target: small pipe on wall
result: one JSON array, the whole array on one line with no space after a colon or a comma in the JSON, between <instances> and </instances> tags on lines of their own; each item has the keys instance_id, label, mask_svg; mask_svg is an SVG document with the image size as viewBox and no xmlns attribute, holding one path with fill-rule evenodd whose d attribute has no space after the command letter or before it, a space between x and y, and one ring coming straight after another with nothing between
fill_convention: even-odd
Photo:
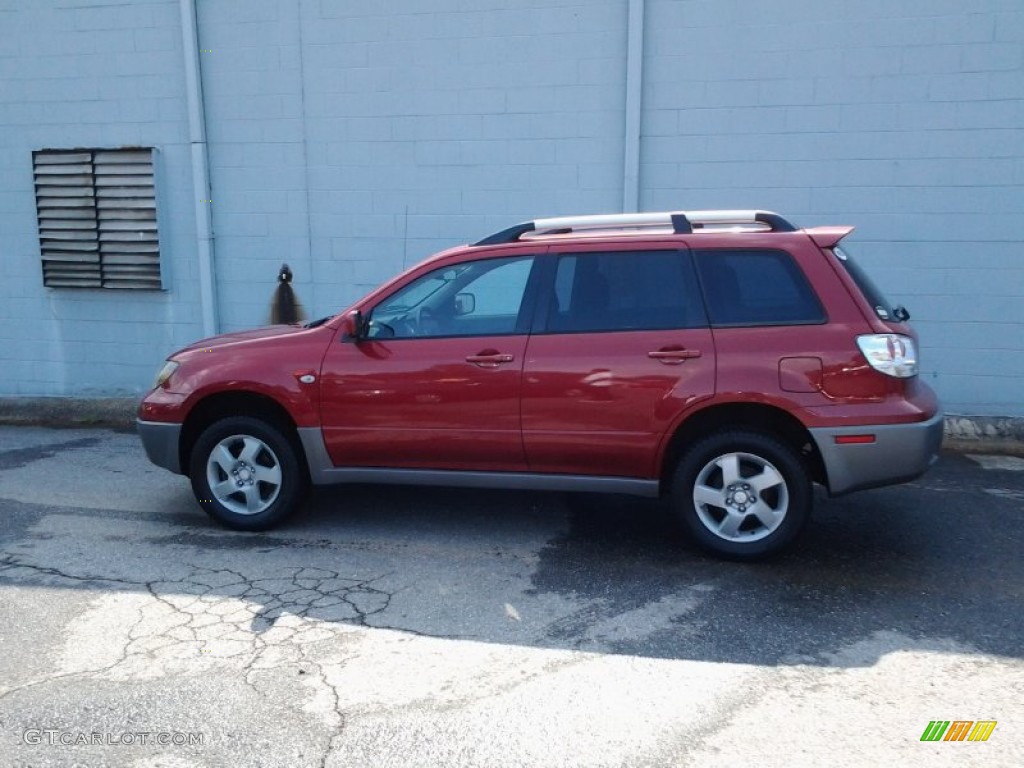
<instances>
[{"instance_id":1,"label":"small pipe on wall","mask_svg":"<svg viewBox=\"0 0 1024 768\"><path fill-rule=\"evenodd\" d=\"M638 212L639 202L640 150L642 105L644 38L644 0L628 0L625 114L622 212Z\"/></svg>"},{"instance_id":2,"label":"small pipe on wall","mask_svg":"<svg viewBox=\"0 0 1024 768\"><path fill-rule=\"evenodd\" d=\"M204 335L209 336L218 333L217 290L211 208L212 208L200 61L196 8L196 0L179 0L181 16L190 145L197 248L201 316Z\"/></svg>"}]
</instances>

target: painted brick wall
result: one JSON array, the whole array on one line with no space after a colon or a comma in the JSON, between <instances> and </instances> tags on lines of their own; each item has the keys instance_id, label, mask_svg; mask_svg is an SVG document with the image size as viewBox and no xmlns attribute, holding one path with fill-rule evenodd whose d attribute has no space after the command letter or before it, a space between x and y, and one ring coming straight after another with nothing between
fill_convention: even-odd
<instances>
[{"instance_id":1,"label":"painted brick wall","mask_svg":"<svg viewBox=\"0 0 1024 768\"><path fill-rule=\"evenodd\" d=\"M295 287L308 306L308 282L311 275L302 68L299 45L299 3L292 0L251 2L229 0L198 4L199 37L209 148L220 319L224 331L266 324L280 263L288 262L296 275Z\"/></svg>"},{"instance_id":2,"label":"painted brick wall","mask_svg":"<svg viewBox=\"0 0 1024 768\"><path fill-rule=\"evenodd\" d=\"M198 3L212 183L219 307L225 331L265 323L279 263L291 263L299 296L313 317L335 311L401 268L437 250L535 216L620 209L627 0L393 0L385 4L316 0L219 0ZM1024 6L1014 0L647 0L640 183L642 208L768 207L806 224L855 223L851 247L892 297L908 305L922 334L924 373L954 412L1024 416L1019 384L1024 371L1020 214L1024 174ZM140 392L166 352L200 335L178 2L171 0L40 0L34 3L0 2L0 173L0 393L36 394ZM146 295L42 289L32 192L31 150L51 146L157 145L161 236L168 292Z\"/></svg>"},{"instance_id":3,"label":"painted brick wall","mask_svg":"<svg viewBox=\"0 0 1024 768\"><path fill-rule=\"evenodd\" d=\"M193 268L189 259L195 247L185 113L179 9L174 0L155 0L116 5L95 0L42 0L0 4L0 285L0 394L133 394L142 390L167 352L200 335ZM139 292L43 289L35 211L31 152L41 148L118 147L126 144L157 147L159 223L166 292Z\"/></svg>"},{"instance_id":4,"label":"painted brick wall","mask_svg":"<svg viewBox=\"0 0 1024 768\"><path fill-rule=\"evenodd\" d=\"M789 0L648 0L641 185L643 206L649 209L700 207L764 207L784 212L800 224L853 224L858 227L848 244L891 298L907 305L922 336L923 374L940 393L949 411L973 414L1024 415L1020 381L1024 371L1024 229L1024 6L1017 0Z\"/></svg>"},{"instance_id":5,"label":"painted brick wall","mask_svg":"<svg viewBox=\"0 0 1024 768\"><path fill-rule=\"evenodd\" d=\"M265 322L277 267L288 260L296 275L295 290L313 315L335 312L402 268L443 247L474 239L522 218L583 210L615 210L621 205L622 111L624 102L625 4L620 0L466 2L462 0L402 0L374 3L221 0L200 5L201 42L206 93L222 318L227 329Z\"/></svg>"}]
</instances>

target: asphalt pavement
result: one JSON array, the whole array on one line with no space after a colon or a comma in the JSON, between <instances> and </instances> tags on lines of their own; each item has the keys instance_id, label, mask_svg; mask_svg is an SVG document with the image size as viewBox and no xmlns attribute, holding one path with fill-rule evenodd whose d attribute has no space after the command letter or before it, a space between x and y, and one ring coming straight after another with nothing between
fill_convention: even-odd
<instances>
[{"instance_id":1,"label":"asphalt pavement","mask_svg":"<svg viewBox=\"0 0 1024 768\"><path fill-rule=\"evenodd\" d=\"M272 533L227 532L208 520L193 500L187 480L148 464L135 434L107 430L0 426L0 766L232 766L760 766L1024 766L1024 458L947 454L918 482L831 500L819 493L816 514L794 551L767 563L721 562L698 551L655 501L584 495L356 486L316 490L304 514ZM920 741L930 722L996 721L987 741Z\"/></svg>"}]
</instances>

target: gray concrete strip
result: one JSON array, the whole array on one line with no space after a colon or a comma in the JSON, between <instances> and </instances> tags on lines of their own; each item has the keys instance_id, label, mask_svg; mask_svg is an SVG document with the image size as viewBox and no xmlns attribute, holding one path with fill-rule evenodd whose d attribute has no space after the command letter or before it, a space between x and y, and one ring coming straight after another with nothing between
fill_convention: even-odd
<instances>
[{"instance_id":1,"label":"gray concrete strip","mask_svg":"<svg viewBox=\"0 0 1024 768\"><path fill-rule=\"evenodd\" d=\"M1024 417L1000 417L947 414L945 418L944 443L945 448L963 453L999 453L1013 455L1024 455Z\"/></svg>"},{"instance_id":2,"label":"gray concrete strip","mask_svg":"<svg viewBox=\"0 0 1024 768\"><path fill-rule=\"evenodd\" d=\"M140 398L130 397L77 398L73 397L22 397L6 396L0 398L0 424L11 425L34 425L61 428L90 427L104 427L122 430L134 429L136 414Z\"/></svg>"}]
</instances>

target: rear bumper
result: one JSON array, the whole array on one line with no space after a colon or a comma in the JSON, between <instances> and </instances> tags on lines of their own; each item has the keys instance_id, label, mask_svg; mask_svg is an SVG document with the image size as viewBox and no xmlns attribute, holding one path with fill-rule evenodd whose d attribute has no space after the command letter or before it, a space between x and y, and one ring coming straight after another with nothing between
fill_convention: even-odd
<instances>
[{"instance_id":1,"label":"rear bumper","mask_svg":"<svg viewBox=\"0 0 1024 768\"><path fill-rule=\"evenodd\" d=\"M864 426L815 428L809 429L824 462L830 494L837 495L864 489L907 482L923 474L934 460L941 445L943 433L943 413L940 411L926 421L906 424L868 425ZM849 444L837 443L835 438L853 435L874 435L874 442Z\"/></svg>"},{"instance_id":2,"label":"rear bumper","mask_svg":"<svg viewBox=\"0 0 1024 768\"><path fill-rule=\"evenodd\" d=\"M179 458L179 441L181 429L181 424L157 422L150 422L139 419L137 423L137 430L141 439L148 458L154 464L181 475L181 470Z\"/></svg>"}]
</instances>

